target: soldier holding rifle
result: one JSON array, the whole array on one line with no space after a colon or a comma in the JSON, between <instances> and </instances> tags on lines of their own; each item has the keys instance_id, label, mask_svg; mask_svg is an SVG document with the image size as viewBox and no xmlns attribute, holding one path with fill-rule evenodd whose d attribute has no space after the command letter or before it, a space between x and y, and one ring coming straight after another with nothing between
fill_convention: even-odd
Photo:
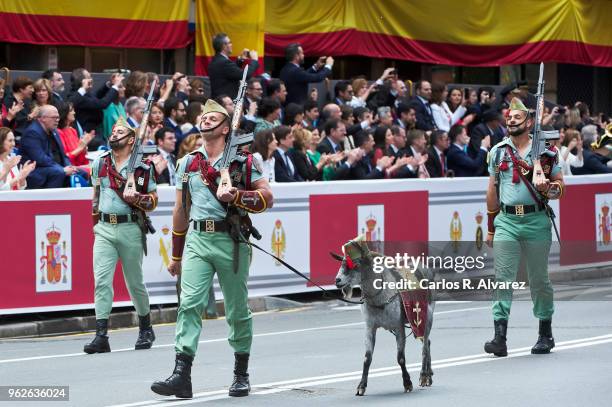
<instances>
[{"instance_id":1,"label":"soldier holding rifle","mask_svg":"<svg viewBox=\"0 0 612 407\"><path fill-rule=\"evenodd\" d=\"M121 117L113 127L109 142L111 150L98 157L92 165L92 183L94 187L93 210L94 230L95 238L93 252L95 287L96 334L94 340L84 346L84 352L91 354L110 352L108 337L108 322L113 300L113 278L117 261L121 260L122 268L128 290L137 312L139 320L139 333L134 349L150 349L155 338L150 319L149 297L144 282L142 268L143 254L146 254L146 232L155 232L146 213L154 210L157 204L156 184L153 164L143 155L155 152L154 146L150 151L142 143L147 126L141 125L138 133ZM151 94L141 123L146 123L151 108L152 96Z\"/></svg>"},{"instance_id":2,"label":"soldier holding rifle","mask_svg":"<svg viewBox=\"0 0 612 407\"><path fill-rule=\"evenodd\" d=\"M267 181L256 167L251 154L242 152L240 148L252 142L253 134L237 135L246 87L246 68L245 68L232 119L224 108L210 98L206 103L200 123L200 128L205 140L205 145L182 159L178 164L176 202L173 213L173 236L172 259L169 265L169 272L173 275L181 274L181 296L177 319L175 346L176 357L174 372L165 380L154 382L150 388L157 394L188 398L192 398L191 367L196 353L202 325L201 316L213 278L216 272L223 293L229 333L228 341L235 354L234 379L229 389L229 396L247 396L250 390L249 377L247 370L253 333L251 315L248 305L248 292L247 287L251 250L247 242L251 234L257 238L258 233L252 226L247 214L262 212L272 206L272 192ZM190 220L194 227L188 231Z\"/></svg>"},{"instance_id":3,"label":"soldier holding rifle","mask_svg":"<svg viewBox=\"0 0 612 407\"><path fill-rule=\"evenodd\" d=\"M558 153L555 147L548 144L547 140L558 138L558 131L540 131L540 124L543 102L543 64L540 71L535 119L519 98L512 99L507 120L509 136L492 148L489 154L489 171L491 175L487 192L488 230L487 243L493 246L495 256L494 263L496 282L515 282L521 258L525 259L532 300L534 316L539 320L539 336L530 353L541 354L549 353L555 345L552 334L551 321L554 310L553 299L553 290L548 274L548 258L552 239L551 228L554 224L554 214L547 202L552 199L560 199L564 186L561 168L558 162ZM512 290L497 290L494 295L493 312L495 332L494 339L485 344L485 352L507 357L506 334L512 299ZM533 126L533 137L528 133Z\"/></svg>"}]
</instances>

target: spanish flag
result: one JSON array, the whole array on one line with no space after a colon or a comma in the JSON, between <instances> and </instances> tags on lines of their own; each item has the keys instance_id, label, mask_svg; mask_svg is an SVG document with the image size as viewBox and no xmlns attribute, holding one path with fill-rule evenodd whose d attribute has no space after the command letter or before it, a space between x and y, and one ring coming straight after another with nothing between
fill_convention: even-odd
<instances>
[{"instance_id":1,"label":"spanish flag","mask_svg":"<svg viewBox=\"0 0 612 407\"><path fill-rule=\"evenodd\" d=\"M189 44L192 39L188 30L188 21L190 0L134 0L130 1L120 0L61 0L45 1L23 0L0 0L0 41L16 43L27 43L49 45L67 45L78 46L165 49L183 48Z\"/></svg>"},{"instance_id":2,"label":"spanish flag","mask_svg":"<svg viewBox=\"0 0 612 407\"><path fill-rule=\"evenodd\" d=\"M197 0L196 71L203 75L206 63L213 55L211 40L213 33L221 31L226 32L232 39L236 55L244 48L256 49L261 57L265 46L265 55L282 58L286 45L299 42L308 56L329 55L333 56L352 55L415 61L424 63L472 66L493 66L532 63L543 61L601 66L612 66L612 38L609 27L612 17L611 1L569 0L429 0L425 1L409 0L255 0L247 2L228 0L218 3L211 0Z\"/></svg>"}]
</instances>

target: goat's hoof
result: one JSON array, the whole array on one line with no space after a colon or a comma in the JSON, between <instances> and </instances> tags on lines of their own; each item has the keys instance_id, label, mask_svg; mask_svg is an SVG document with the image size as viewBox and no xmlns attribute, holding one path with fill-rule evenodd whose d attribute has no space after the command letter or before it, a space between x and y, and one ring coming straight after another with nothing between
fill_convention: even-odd
<instances>
[{"instance_id":1,"label":"goat's hoof","mask_svg":"<svg viewBox=\"0 0 612 407\"><path fill-rule=\"evenodd\" d=\"M357 389L356 396L364 396L366 389L366 388L367 387L359 385Z\"/></svg>"},{"instance_id":2,"label":"goat's hoof","mask_svg":"<svg viewBox=\"0 0 612 407\"><path fill-rule=\"evenodd\" d=\"M421 374L420 379L420 386L423 387L428 387L432 385L433 381L431 375L427 374Z\"/></svg>"},{"instance_id":3,"label":"goat's hoof","mask_svg":"<svg viewBox=\"0 0 612 407\"><path fill-rule=\"evenodd\" d=\"M413 385L411 381L406 382L408 383L404 383L404 389L406 393L414 391L413 390Z\"/></svg>"}]
</instances>

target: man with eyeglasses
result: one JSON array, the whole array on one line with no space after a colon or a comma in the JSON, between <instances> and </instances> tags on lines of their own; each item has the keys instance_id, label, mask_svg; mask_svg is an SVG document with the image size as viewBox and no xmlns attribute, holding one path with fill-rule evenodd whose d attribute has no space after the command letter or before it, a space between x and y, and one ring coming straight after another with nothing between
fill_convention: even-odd
<instances>
[{"instance_id":1,"label":"man with eyeglasses","mask_svg":"<svg viewBox=\"0 0 612 407\"><path fill-rule=\"evenodd\" d=\"M340 106L347 104L352 100L353 94L353 90L352 86L350 82L346 80L342 80L337 82L334 88L335 96L335 103Z\"/></svg>"},{"instance_id":2,"label":"man with eyeglasses","mask_svg":"<svg viewBox=\"0 0 612 407\"><path fill-rule=\"evenodd\" d=\"M208 67L208 73L211 84L211 98L215 98L220 95L224 94L233 98L237 95L240 81L243 73L241 67L243 63L248 63L248 67L247 79L251 78L259 66L257 52L253 50L244 49L242 53L236 62L230 60L230 56L233 50L232 42L225 32L214 35L212 43L216 54L212 59Z\"/></svg>"},{"instance_id":3,"label":"man with eyeglasses","mask_svg":"<svg viewBox=\"0 0 612 407\"><path fill-rule=\"evenodd\" d=\"M182 141L185 137L181 129L181 125L185 122L186 112L185 104L177 98L169 98L164 104L164 126L172 129L176 136L176 146L174 154L178 154L178 149Z\"/></svg>"},{"instance_id":4,"label":"man with eyeglasses","mask_svg":"<svg viewBox=\"0 0 612 407\"><path fill-rule=\"evenodd\" d=\"M57 108L51 105L45 105L40 107L36 118L26 130L21 140L21 146L22 162L32 161L36 163L36 168L27 178L28 189L53 188L61 188L65 186L66 177L76 173L77 169L71 165L66 155L60 138L56 131L59 121L59 114Z\"/></svg>"}]
</instances>

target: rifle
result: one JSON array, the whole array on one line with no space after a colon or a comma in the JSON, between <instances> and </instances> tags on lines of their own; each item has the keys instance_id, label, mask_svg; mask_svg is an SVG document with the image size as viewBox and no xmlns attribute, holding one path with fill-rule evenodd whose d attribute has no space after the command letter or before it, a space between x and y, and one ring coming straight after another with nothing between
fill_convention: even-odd
<instances>
[{"instance_id":1,"label":"rifle","mask_svg":"<svg viewBox=\"0 0 612 407\"><path fill-rule=\"evenodd\" d=\"M556 216L553 210L548 203L548 199L537 191L533 186L545 182L546 178L542 169L540 157L543 155L554 157L555 153L546 148L550 140L558 140L560 135L558 130L551 130L545 131L541 130L541 123L543 115L544 103L544 88L545 82L543 77L544 73L544 64L541 62L536 97L536 102L535 121L532 139L533 175L532 185L525 181L525 183L529 191L536 202L544 205L547 215L550 219L555 231L558 241L561 242L555 221ZM543 199L538 199L539 195Z\"/></svg>"},{"instance_id":2,"label":"rifle","mask_svg":"<svg viewBox=\"0 0 612 407\"><path fill-rule=\"evenodd\" d=\"M217 192L217 197L221 196L223 192L232 188L232 183L229 172L230 165L235 161L243 163L247 158L239 154L240 148L251 143L254 137L253 133L245 134L238 134L243 109L243 105L247 86L247 76L248 66L245 66L237 97L234 101L234 112L231 124L230 135L226 142L220 166L220 180Z\"/></svg>"},{"instance_id":3,"label":"rifle","mask_svg":"<svg viewBox=\"0 0 612 407\"><path fill-rule=\"evenodd\" d=\"M544 64L540 63L540 68L536 99L535 122L533 131L532 142L532 152L534 172L532 183L536 185L545 182L545 176L541 164L540 157L543 155L554 157L555 153L547 149L547 145L550 140L556 140L560 138L559 130L553 130L545 131L541 130L541 122L543 117L544 101L544 88L545 82L543 77L544 73Z\"/></svg>"},{"instance_id":4,"label":"rifle","mask_svg":"<svg viewBox=\"0 0 612 407\"><path fill-rule=\"evenodd\" d=\"M141 166L144 155L153 154L157 154L157 147L154 145L147 145L143 143L147 129L147 124L153 101L153 92L152 90L147 99L143 117L136 133L135 141L133 145L127 168L127 174L125 187L124 191L136 191L136 183L134 175L136 169L140 164ZM139 217L143 225L140 226L144 229L146 228L151 234L156 232L147 216L143 214ZM151 89L155 89L157 80L154 80L151 86Z\"/></svg>"}]
</instances>

